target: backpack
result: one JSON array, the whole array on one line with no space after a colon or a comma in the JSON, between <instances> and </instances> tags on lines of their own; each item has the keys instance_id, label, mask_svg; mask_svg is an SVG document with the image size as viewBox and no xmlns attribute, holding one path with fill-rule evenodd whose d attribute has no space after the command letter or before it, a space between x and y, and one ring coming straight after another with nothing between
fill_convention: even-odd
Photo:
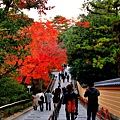
<instances>
[{"instance_id":1,"label":"backpack","mask_svg":"<svg viewBox=\"0 0 120 120\"><path fill-rule=\"evenodd\" d=\"M66 111L69 113L74 113L75 111L75 99L71 99L73 100L68 100L66 106Z\"/></svg>"},{"instance_id":2,"label":"backpack","mask_svg":"<svg viewBox=\"0 0 120 120\"><path fill-rule=\"evenodd\" d=\"M58 93L57 95L55 92L53 99L53 103L58 103L60 101L60 97Z\"/></svg>"},{"instance_id":3,"label":"backpack","mask_svg":"<svg viewBox=\"0 0 120 120\"><path fill-rule=\"evenodd\" d=\"M97 111L98 109L98 102L97 89L96 89L94 93L91 93L90 91L89 100L89 105L92 109L93 110Z\"/></svg>"},{"instance_id":4,"label":"backpack","mask_svg":"<svg viewBox=\"0 0 120 120\"><path fill-rule=\"evenodd\" d=\"M40 101L41 99L44 103L44 99L43 94L41 97L40 95Z\"/></svg>"}]
</instances>

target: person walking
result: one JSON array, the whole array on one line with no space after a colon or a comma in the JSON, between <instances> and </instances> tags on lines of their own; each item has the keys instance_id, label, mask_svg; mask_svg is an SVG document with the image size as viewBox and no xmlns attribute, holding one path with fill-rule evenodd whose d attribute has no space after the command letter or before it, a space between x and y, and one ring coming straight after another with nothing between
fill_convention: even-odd
<instances>
[{"instance_id":1,"label":"person walking","mask_svg":"<svg viewBox=\"0 0 120 120\"><path fill-rule=\"evenodd\" d=\"M58 82L58 86L61 87L61 80L59 78Z\"/></svg>"},{"instance_id":2,"label":"person walking","mask_svg":"<svg viewBox=\"0 0 120 120\"><path fill-rule=\"evenodd\" d=\"M38 103L40 107L40 110L43 111L44 106L43 105L44 101L44 97L45 97L43 92L40 90L42 89L40 89L37 94L38 98Z\"/></svg>"},{"instance_id":3,"label":"person walking","mask_svg":"<svg viewBox=\"0 0 120 120\"><path fill-rule=\"evenodd\" d=\"M48 110L48 106L50 111L51 109L51 102L52 94L49 89L48 89L45 94L45 98L46 106L46 110Z\"/></svg>"},{"instance_id":4,"label":"person walking","mask_svg":"<svg viewBox=\"0 0 120 120\"><path fill-rule=\"evenodd\" d=\"M73 90L74 90L73 87L73 83L71 81L70 84L71 85Z\"/></svg>"},{"instance_id":5,"label":"person walking","mask_svg":"<svg viewBox=\"0 0 120 120\"><path fill-rule=\"evenodd\" d=\"M69 74L67 74L67 82L69 82Z\"/></svg>"},{"instance_id":6,"label":"person walking","mask_svg":"<svg viewBox=\"0 0 120 120\"><path fill-rule=\"evenodd\" d=\"M66 92L66 89L64 85L62 88L62 90L63 96Z\"/></svg>"},{"instance_id":7,"label":"person walking","mask_svg":"<svg viewBox=\"0 0 120 120\"><path fill-rule=\"evenodd\" d=\"M76 118L75 113L78 113L78 108L77 110L78 106L78 100L77 96L74 92L72 87L69 83L69 85L67 85L67 91L64 96L63 103L64 104L65 104L66 118L66 120L75 120L75 116Z\"/></svg>"},{"instance_id":8,"label":"person walking","mask_svg":"<svg viewBox=\"0 0 120 120\"><path fill-rule=\"evenodd\" d=\"M61 75L59 71L58 75L58 79L61 80Z\"/></svg>"},{"instance_id":9,"label":"person walking","mask_svg":"<svg viewBox=\"0 0 120 120\"><path fill-rule=\"evenodd\" d=\"M38 102L37 96L35 91L33 91L32 98L32 105L34 110L37 110Z\"/></svg>"},{"instance_id":10,"label":"person walking","mask_svg":"<svg viewBox=\"0 0 120 120\"><path fill-rule=\"evenodd\" d=\"M65 81L65 75L63 73L62 78L64 84Z\"/></svg>"},{"instance_id":11,"label":"person walking","mask_svg":"<svg viewBox=\"0 0 120 120\"><path fill-rule=\"evenodd\" d=\"M65 82L65 78L64 71L63 69L61 72L61 77L63 81L64 82Z\"/></svg>"},{"instance_id":12,"label":"person walking","mask_svg":"<svg viewBox=\"0 0 120 120\"><path fill-rule=\"evenodd\" d=\"M67 72L65 70L65 78L67 78Z\"/></svg>"},{"instance_id":13,"label":"person walking","mask_svg":"<svg viewBox=\"0 0 120 120\"><path fill-rule=\"evenodd\" d=\"M56 108L58 103L60 100L60 92L61 92L59 88L59 87L55 89L53 93L52 91L53 95L53 98L54 108Z\"/></svg>"},{"instance_id":14,"label":"person walking","mask_svg":"<svg viewBox=\"0 0 120 120\"><path fill-rule=\"evenodd\" d=\"M91 114L92 116L92 120L95 120L96 119L96 115L98 110L98 96L100 96L100 94L99 90L98 90L94 87L94 83L92 82L88 84L88 88L86 90L84 94L84 97L88 97L87 113L87 120L90 120L91 118Z\"/></svg>"}]
</instances>

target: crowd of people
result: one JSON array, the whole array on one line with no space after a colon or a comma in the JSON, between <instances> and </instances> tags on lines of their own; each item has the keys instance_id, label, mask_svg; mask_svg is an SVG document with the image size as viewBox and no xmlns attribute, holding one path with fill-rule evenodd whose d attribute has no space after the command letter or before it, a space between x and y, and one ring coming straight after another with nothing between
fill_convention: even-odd
<instances>
[{"instance_id":1,"label":"crowd of people","mask_svg":"<svg viewBox=\"0 0 120 120\"><path fill-rule=\"evenodd\" d=\"M40 111L43 111L44 107L44 102L46 105L46 110L51 110L51 102L53 102L54 106L54 108L56 108L58 103L62 97L62 104L65 105L66 119L67 120L75 120L77 118L78 112L78 103L79 93L77 88L74 88L74 86L72 82L69 82L69 80L68 75L70 74L64 72L64 75L62 72L64 71L60 71L58 75L58 87L56 88L52 91L48 90L44 93L40 90L35 93L34 91L32 96L33 104L33 109L36 110L37 110L37 107L40 106ZM94 87L94 83L90 83L89 85L88 83L88 88L86 90L84 94L84 97L88 97L87 115L87 120L90 120L92 116L92 120L94 120L96 119L96 115L98 110L98 97L100 94L99 90L98 90ZM67 86L61 86L61 80L63 80L63 84L67 78Z\"/></svg>"},{"instance_id":2,"label":"crowd of people","mask_svg":"<svg viewBox=\"0 0 120 120\"><path fill-rule=\"evenodd\" d=\"M68 92L68 88L63 86L64 87L60 87L58 83L58 87L56 88L52 91L49 90L49 89L44 93L40 90L36 91L38 92L33 92L32 99L32 103L34 111L35 109L36 111L38 106L39 106L41 111L43 111L44 107L44 103L46 103L46 110L49 110L47 109L51 110L51 102L53 102L54 106L54 108L56 108L59 101L60 101L61 97L65 97L63 96ZM70 85L72 88L73 91L73 85L71 81L68 85Z\"/></svg>"},{"instance_id":3,"label":"crowd of people","mask_svg":"<svg viewBox=\"0 0 120 120\"><path fill-rule=\"evenodd\" d=\"M66 78L68 83L69 82L70 76L68 72L63 70L59 72L58 77L58 78L61 82L62 79L64 84L65 80Z\"/></svg>"}]
</instances>

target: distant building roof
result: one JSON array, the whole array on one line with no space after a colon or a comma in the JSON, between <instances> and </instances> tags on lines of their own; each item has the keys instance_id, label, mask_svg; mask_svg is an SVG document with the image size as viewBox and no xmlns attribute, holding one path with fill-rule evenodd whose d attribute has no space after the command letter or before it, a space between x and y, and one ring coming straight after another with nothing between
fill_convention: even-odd
<instances>
[{"instance_id":1,"label":"distant building roof","mask_svg":"<svg viewBox=\"0 0 120 120\"><path fill-rule=\"evenodd\" d=\"M104 80L106 81L95 82L94 85L97 86L120 86L120 78L114 78L116 79Z\"/></svg>"}]
</instances>

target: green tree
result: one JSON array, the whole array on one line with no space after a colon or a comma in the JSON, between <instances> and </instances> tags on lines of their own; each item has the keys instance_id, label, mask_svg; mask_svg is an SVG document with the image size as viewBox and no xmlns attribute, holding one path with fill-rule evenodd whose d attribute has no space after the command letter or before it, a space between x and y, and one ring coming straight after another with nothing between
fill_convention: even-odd
<instances>
[{"instance_id":1,"label":"green tree","mask_svg":"<svg viewBox=\"0 0 120 120\"><path fill-rule=\"evenodd\" d=\"M99 16L104 18L104 24L99 26L91 24L92 25L90 29L90 31L92 31L94 35L94 40L93 42L94 46L92 49L96 52L97 52L101 53L94 58L93 59L93 67L97 67L101 69L107 64L109 64L109 63L113 65L114 64L118 66L117 70L119 77L120 75L120 40L120 16L119 12L120 2L119 0L107 0L101 1L99 0L95 2L89 2L89 6L87 3L87 9L93 16L93 14L97 14ZM89 7L90 6L92 7ZM91 8L93 9L90 9Z\"/></svg>"},{"instance_id":2,"label":"green tree","mask_svg":"<svg viewBox=\"0 0 120 120\"><path fill-rule=\"evenodd\" d=\"M14 102L20 100L26 99L30 97L28 93L27 94L27 90L23 85L19 84L18 83L18 82L14 80L14 79L7 75L7 76L2 78L0 81L0 90L1 88L0 93L0 106Z\"/></svg>"},{"instance_id":3,"label":"green tree","mask_svg":"<svg viewBox=\"0 0 120 120\"><path fill-rule=\"evenodd\" d=\"M118 77L117 70L117 64L114 64L107 62L106 63L104 66L100 67L92 66L94 65L94 61L96 57L105 56L107 56L108 53L103 54L103 51L96 51L94 48L95 44L96 46L97 41L99 38L99 36L95 36L96 32L92 30L96 27L103 26L109 23L104 19L104 17L103 16L88 14L87 16L83 15L81 15L82 18L83 19L75 25L70 27L70 29L63 33L59 38L64 42L67 49L68 61L71 67L71 71L73 79L80 81L82 83L88 83L89 81L90 80L97 81L109 79ZM82 24L87 21L91 22L89 28L84 28L86 27ZM107 36L104 32L102 35Z\"/></svg>"},{"instance_id":4,"label":"green tree","mask_svg":"<svg viewBox=\"0 0 120 120\"><path fill-rule=\"evenodd\" d=\"M16 13L21 12L21 10L26 9L31 10L29 9L33 8L38 10L38 13L42 14L46 14L45 10L46 12L46 10L50 10L54 8L54 6L46 6L46 5L48 1L49 0L1 0L0 3L1 6L3 7L4 6L5 13L7 14L9 11L10 10L14 11Z\"/></svg>"},{"instance_id":5,"label":"green tree","mask_svg":"<svg viewBox=\"0 0 120 120\"><path fill-rule=\"evenodd\" d=\"M5 75L11 73L13 70L13 72L20 67L21 64L25 57L30 54L29 51L29 49L26 49L26 46L28 46L31 39L29 35L25 32L25 29L22 31L23 28L26 27L32 23L34 21L23 14L17 14L9 12L10 13L6 15L4 9L0 9L0 16L3 16L1 17L0 18L0 23L1 21L0 28L0 78L1 78Z\"/></svg>"}]
</instances>

